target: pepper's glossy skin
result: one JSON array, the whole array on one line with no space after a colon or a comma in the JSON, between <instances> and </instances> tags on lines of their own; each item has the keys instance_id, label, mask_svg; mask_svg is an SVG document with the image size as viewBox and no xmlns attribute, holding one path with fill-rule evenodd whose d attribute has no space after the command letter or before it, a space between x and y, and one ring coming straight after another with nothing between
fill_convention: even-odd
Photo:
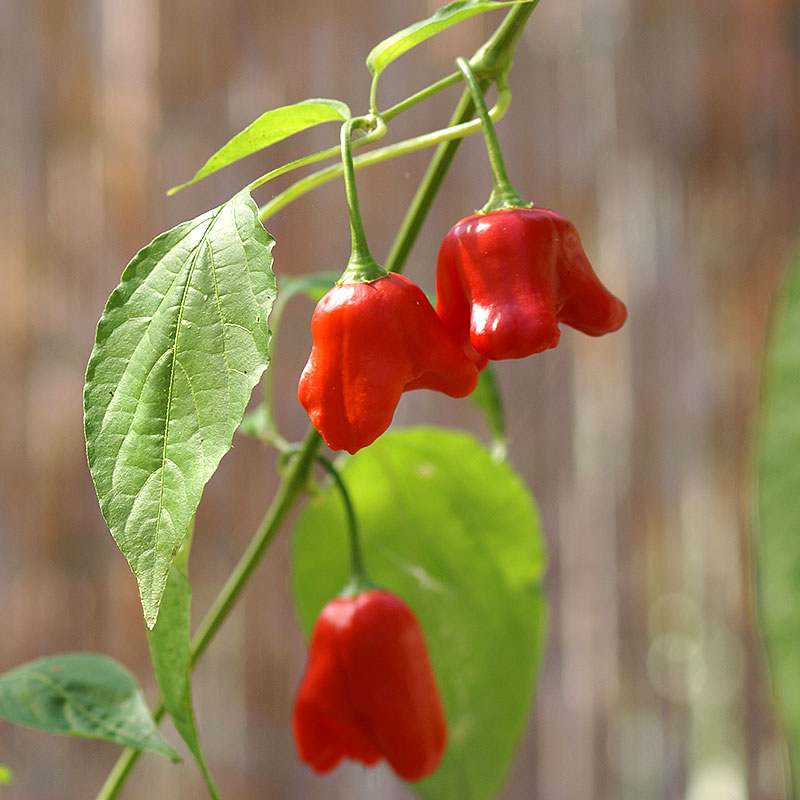
<instances>
[{"instance_id":1,"label":"pepper's glossy skin","mask_svg":"<svg viewBox=\"0 0 800 800\"><path fill-rule=\"evenodd\" d=\"M540 208L514 208L474 214L459 221L447 234L440 249L437 267L437 312L449 331L481 370L488 360L520 358L557 346L560 335L558 323L564 323L590 335L597 336L617 330L627 318L626 306L601 284L584 253L577 231L569 221L554 212Z\"/></svg>"},{"instance_id":2,"label":"pepper's glossy skin","mask_svg":"<svg viewBox=\"0 0 800 800\"><path fill-rule=\"evenodd\" d=\"M344 449L352 453L370 444L389 427L397 404L403 391L422 388L433 389L454 397L463 397L472 392L477 382L477 369L450 337L422 290L406 278L394 272L369 283L347 283L333 287L316 306L311 323L313 347L299 382L298 398L308 413L312 423L332 450Z\"/></svg>"},{"instance_id":3,"label":"pepper's glossy skin","mask_svg":"<svg viewBox=\"0 0 800 800\"><path fill-rule=\"evenodd\" d=\"M447 731L444 713L421 628L411 609L397 595L381 590L372 590L354 596L336 598L325 606L314 626L307 667L296 697L293 718L293 729L300 758L320 774L329 771L344 757L373 765L383 756L402 779L416 781L430 774L437 768L446 747Z\"/></svg>"}]
</instances>

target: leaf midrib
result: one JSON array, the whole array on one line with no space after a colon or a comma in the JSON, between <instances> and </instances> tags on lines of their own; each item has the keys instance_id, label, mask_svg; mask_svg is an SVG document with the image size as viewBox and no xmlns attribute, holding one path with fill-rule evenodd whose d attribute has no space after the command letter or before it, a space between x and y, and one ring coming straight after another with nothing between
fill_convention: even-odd
<instances>
[{"instance_id":1,"label":"leaf midrib","mask_svg":"<svg viewBox=\"0 0 800 800\"><path fill-rule=\"evenodd\" d=\"M42 683L65 701L65 706L71 708L76 712L82 715L99 728L107 731L127 741L135 741L133 737L126 735L122 727L115 727L103 719L92 714L87 707L78 701L59 684L40 673L31 673L24 677L26 681ZM121 699L121 702L129 702L131 698L130 693ZM77 730L72 725L71 730Z\"/></svg>"},{"instance_id":2,"label":"leaf midrib","mask_svg":"<svg viewBox=\"0 0 800 800\"><path fill-rule=\"evenodd\" d=\"M159 535L161 525L167 456L168 435L173 394L173 385L176 368L179 341L186 300L194 272L203 249L207 244L209 234L224 209L227 205L222 205L210 220L195 251L182 294L176 326L173 348L173 356L169 376L169 382L165 415L164 434L160 472L159 496L153 550L156 558L160 539ZM216 277L215 279L215 295L216 293ZM225 347L223 334L223 348ZM212 275L214 270L212 265Z\"/></svg>"}]
</instances>

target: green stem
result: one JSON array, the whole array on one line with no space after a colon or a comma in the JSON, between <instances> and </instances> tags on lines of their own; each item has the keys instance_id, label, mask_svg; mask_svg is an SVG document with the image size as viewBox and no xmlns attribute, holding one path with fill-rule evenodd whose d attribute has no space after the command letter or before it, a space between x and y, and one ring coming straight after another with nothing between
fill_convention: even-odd
<instances>
[{"instance_id":1,"label":"green stem","mask_svg":"<svg viewBox=\"0 0 800 800\"><path fill-rule=\"evenodd\" d=\"M366 570L360 539L360 534L357 519L350 495L338 469L330 460L318 454L317 460L328 472L332 478L342 498L345 509L347 520L350 555L350 579L342 595L351 596L375 587L374 583L369 577Z\"/></svg>"},{"instance_id":2,"label":"green stem","mask_svg":"<svg viewBox=\"0 0 800 800\"><path fill-rule=\"evenodd\" d=\"M294 170L335 156L339 156L342 148L338 145L300 158L274 169L259 177L248 185L247 190L251 192L273 179ZM382 117L378 116L375 128L351 144L353 148L359 148L378 140L386 134L387 129Z\"/></svg>"},{"instance_id":3,"label":"green stem","mask_svg":"<svg viewBox=\"0 0 800 800\"><path fill-rule=\"evenodd\" d=\"M225 583L192 639L190 664L192 669L199 660L238 599L250 576L296 501L306 490L312 466L322 439L314 428L310 427L296 458L291 462L268 511L250 543ZM119 757L95 800L113 800L121 789L128 775L142 752L128 748ZM165 713L164 705L160 702L152 713L157 723Z\"/></svg>"},{"instance_id":4,"label":"green stem","mask_svg":"<svg viewBox=\"0 0 800 800\"><path fill-rule=\"evenodd\" d=\"M489 200L482 210L486 212L506 208L521 207L527 205L511 185L504 162L494 127L487 108L482 90L469 64L462 58L457 58L456 62L468 87L482 127L485 139L493 176L493 187Z\"/></svg>"},{"instance_id":5,"label":"green stem","mask_svg":"<svg viewBox=\"0 0 800 800\"><path fill-rule=\"evenodd\" d=\"M310 426L297 456L289 465L272 503L256 533L195 633L191 645L191 665L195 665L206 649L238 598L255 568L296 501L306 492L312 465L322 440L314 428Z\"/></svg>"},{"instance_id":6,"label":"green stem","mask_svg":"<svg viewBox=\"0 0 800 800\"><path fill-rule=\"evenodd\" d=\"M439 145L413 198L385 261L386 268L397 273L402 270L446 174L454 158L463 137L455 137ZM493 76L497 78L498 94L497 108L502 100L507 103L511 98L505 80L500 80L498 76L505 76L511 66L514 48L538 0L519 5L512 8L489 39L475 54L470 62L478 76L482 92L487 89ZM472 118L475 109L470 90L464 90L451 119L451 126L474 125L465 121ZM502 115L493 111L489 113L495 123Z\"/></svg>"},{"instance_id":7,"label":"green stem","mask_svg":"<svg viewBox=\"0 0 800 800\"><path fill-rule=\"evenodd\" d=\"M466 136L481 130L480 121L472 120L437 131L408 139L358 156L353 159L354 168L357 169L375 164L445 142L462 139ZM259 217L262 222L298 198L321 185L342 175L344 166L340 163L322 169L304 177L273 198L259 209ZM496 122L506 112L510 99L510 91L499 92L495 106L489 113ZM473 114L471 106L467 120Z\"/></svg>"},{"instance_id":8,"label":"green stem","mask_svg":"<svg viewBox=\"0 0 800 800\"><path fill-rule=\"evenodd\" d=\"M376 127L360 138L351 143L353 148L360 148L381 139L387 132L385 122L390 120L419 103L459 82L461 78L460 72L454 72L419 91L383 112L376 115L377 123ZM270 171L251 182L246 189L251 192L275 178L299 168L339 155L342 149L337 145L297 159Z\"/></svg>"},{"instance_id":9,"label":"green stem","mask_svg":"<svg viewBox=\"0 0 800 800\"><path fill-rule=\"evenodd\" d=\"M465 134L441 141L431 160L402 221L385 261L386 268L392 272L402 272L406 262L435 198L450 167ZM463 93L451 118L449 130L474 128L476 122L466 122L473 116L474 108L469 91ZM511 96L499 94L496 109L500 106L501 99L507 103ZM500 119L501 113L496 118Z\"/></svg>"},{"instance_id":10,"label":"green stem","mask_svg":"<svg viewBox=\"0 0 800 800\"><path fill-rule=\"evenodd\" d=\"M458 72L454 72L414 94L399 103L380 113L380 115L385 121L389 121L403 112L417 104L427 99L435 94L456 84L460 81L461 77Z\"/></svg>"},{"instance_id":11,"label":"green stem","mask_svg":"<svg viewBox=\"0 0 800 800\"><path fill-rule=\"evenodd\" d=\"M351 138L353 129L370 124L368 118L351 118L342 125L340 138L342 167L350 222L351 238L351 253L346 269L337 283L371 282L387 275L387 271L374 260L369 251L358 199L353 162Z\"/></svg>"},{"instance_id":12,"label":"green stem","mask_svg":"<svg viewBox=\"0 0 800 800\"><path fill-rule=\"evenodd\" d=\"M512 8L486 43L477 50L470 63L479 79L492 78L506 75L510 70L516 45L533 11L538 4L539 0L531 0L530 2L522 3Z\"/></svg>"}]
</instances>

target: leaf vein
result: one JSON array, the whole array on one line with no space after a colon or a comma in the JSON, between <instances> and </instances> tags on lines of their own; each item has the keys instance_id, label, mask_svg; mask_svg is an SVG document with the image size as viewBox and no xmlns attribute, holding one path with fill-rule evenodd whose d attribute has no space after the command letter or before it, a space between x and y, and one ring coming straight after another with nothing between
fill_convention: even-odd
<instances>
[{"instance_id":1,"label":"leaf vein","mask_svg":"<svg viewBox=\"0 0 800 800\"><path fill-rule=\"evenodd\" d=\"M185 309L186 300L194 272L204 247L208 246L208 239L210 232L223 211L225 206L221 206L211 218L195 251L182 293L174 339L172 364L170 369L164 429L164 440L162 452L162 465L160 477L159 496L156 521L156 529L154 535L154 549L158 546L164 500L165 477L166 471L164 467L167 461L167 452L174 379L178 355L181 326Z\"/></svg>"},{"instance_id":2,"label":"leaf vein","mask_svg":"<svg viewBox=\"0 0 800 800\"><path fill-rule=\"evenodd\" d=\"M91 713L88 708L79 702L71 695L58 683L50 680L45 676L39 673L28 676L31 681L38 681L44 684L54 692L63 698L67 707L84 716L100 728L109 731L126 740L131 739L124 732L124 728L120 727L116 727L110 724L102 718Z\"/></svg>"}]
</instances>

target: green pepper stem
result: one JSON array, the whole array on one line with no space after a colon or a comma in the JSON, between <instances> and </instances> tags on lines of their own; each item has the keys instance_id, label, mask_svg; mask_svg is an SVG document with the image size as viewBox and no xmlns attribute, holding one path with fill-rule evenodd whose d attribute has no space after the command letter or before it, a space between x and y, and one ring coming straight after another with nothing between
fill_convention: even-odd
<instances>
[{"instance_id":1,"label":"green pepper stem","mask_svg":"<svg viewBox=\"0 0 800 800\"><path fill-rule=\"evenodd\" d=\"M351 253L347 267L337 283L371 282L385 276L389 273L376 262L369 252L358 199L353 162L351 136L354 128L371 127L375 118L357 117L348 120L342 125L340 138L342 163L346 195L349 213L351 234Z\"/></svg>"},{"instance_id":2,"label":"green pepper stem","mask_svg":"<svg viewBox=\"0 0 800 800\"><path fill-rule=\"evenodd\" d=\"M476 120L464 121L463 116L459 115L460 122L444 129L421 135L364 153L354 158L353 165L357 169L383 162L393 158L443 143L457 146L464 137L481 130L480 122ZM259 208L259 219L263 222L295 200L321 185L340 176L343 172L343 166L341 162L314 172L300 179ZM494 120L501 118L506 111L510 101L510 91L500 88L495 107L489 112ZM473 111L468 91L465 95L469 104L468 120ZM354 147L359 146L363 140L359 138L352 143ZM432 163L440 163L435 154Z\"/></svg>"},{"instance_id":3,"label":"green pepper stem","mask_svg":"<svg viewBox=\"0 0 800 800\"><path fill-rule=\"evenodd\" d=\"M380 113L380 116L386 121L390 120L417 104L427 99L435 94L456 84L461 80L461 75L457 72L452 73L408 97L400 102Z\"/></svg>"},{"instance_id":4,"label":"green pepper stem","mask_svg":"<svg viewBox=\"0 0 800 800\"><path fill-rule=\"evenodd\" d=\"M194 668L235 604L254 570L291 509L307 489L312 466L322 440L314 428L310 427L302 444L287 469L280 486L261 524L208 611L191 640L190 653L190 669ZM112 800L117 797L142 751L126 748L119 757L96 797L96 800ZM153 712L153 719L157 722L165 715L164 702L160 702Z\"/></svg>"},{"instance_id":5,"label":"green pepper stem","mask_svg":"<svg viewBox=\"0 0 800 800\"><path fill-rule=\"evenodd\" d=\"M350 578L346 587L342 594L351 596L376 587L375 583L370 579L366 570L361 544L359 527L350 494L338 469L329 459L321 455L317 455L317 461L330 475L341 496L344 505L347 521L350 558Z\"/></svg>"},{"instance_id":6,"label":"green pepper stem","mask_svg":"<svg viewBox=\"0 0 800 800\"><path fill-rule=\"evenodd\" d=\"M481 210L485 212L506 208L524 207L528 205L514 189L511 184L508 176L496 134L481 88L469 63L465 59L458 57L456 62L470 91L483 131L485 139L493 176L493 188L488 202ZM498 79L498 87L504 80Z\"/></svg>"}]
</instances>

